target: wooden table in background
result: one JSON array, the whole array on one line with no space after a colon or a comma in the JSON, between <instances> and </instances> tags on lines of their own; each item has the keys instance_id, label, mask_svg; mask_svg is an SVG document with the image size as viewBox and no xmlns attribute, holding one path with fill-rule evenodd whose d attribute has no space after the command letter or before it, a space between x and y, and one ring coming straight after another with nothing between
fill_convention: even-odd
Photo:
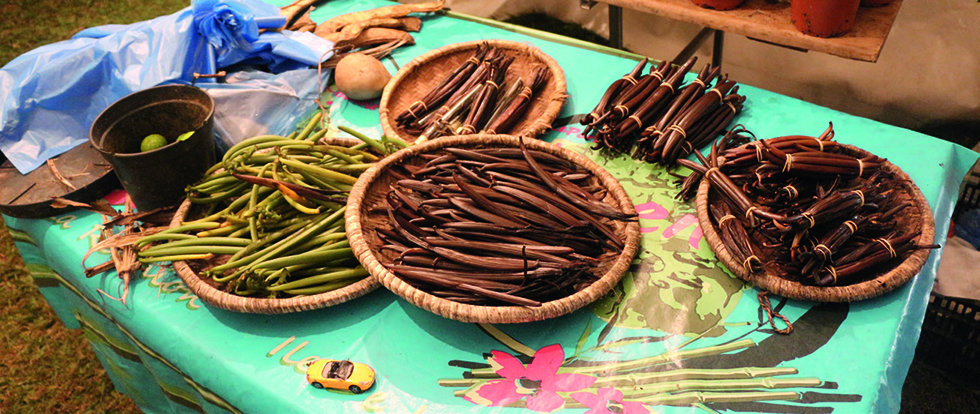
<instances>
[{"instance_id":1,"label":"wooden table in background","mask_svg":"<svg viewBox=\"0 0 980 414\"><path fill-rule=\"evenodd\" d=\"M876 8L860 7L854 27L847 34L834 38L822 38L805 35L796 29L790 19L789 3L783 2L772 4L764 0L748 0L739 8L729 11L718 11L702 8L687 0L600 0L610 6L610 33L611 41L619 40L621 47L621 8L662 16L674 20L697 24L716 31L716 42L720 37L717 33L722 32L742 35L756 40L797 49L820 52L855 60L875 62L878 58L902 3L898 0L887 6ZM720 47L716 44L716 54L720 54Z\"/></svg>"}]
</instances>

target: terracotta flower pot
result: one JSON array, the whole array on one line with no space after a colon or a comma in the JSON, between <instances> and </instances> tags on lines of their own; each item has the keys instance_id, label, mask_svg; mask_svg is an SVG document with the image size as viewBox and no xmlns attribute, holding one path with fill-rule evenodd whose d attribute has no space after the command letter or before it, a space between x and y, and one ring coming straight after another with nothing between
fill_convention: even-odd
<instances>
[{"instance_id":1,"label":"terracotta flower pot","mask_svg":"<svg viewBox=\"0 0 980 414\"><path fill-rule=\"evenodd\" d=\"M717 10L721 11L734 9L740 6L746 0L692 0L693 3L703 8Z\"/></svg>"},{"instance_id":2,"label":"terracotta flower pot","mask_svg":"<svg viewBox=\"0 0 980 414\"><path fill-rule=\"evenodd\" d=\"M791 0L791 18L796 28L805 34L820 37L833 37L845 34L854 24L861 0Z\"/></svg>"},{"instance_id":3,"label":"terracotta flower pot","mask_svg":"<svg viewBox=\"0 0 980 414\"><path fill-rule=\"evenodd\" d=\"M863 7L882 7L890 4L895 0L861 0L860 5Z\"/></svg>"}]
</instances>

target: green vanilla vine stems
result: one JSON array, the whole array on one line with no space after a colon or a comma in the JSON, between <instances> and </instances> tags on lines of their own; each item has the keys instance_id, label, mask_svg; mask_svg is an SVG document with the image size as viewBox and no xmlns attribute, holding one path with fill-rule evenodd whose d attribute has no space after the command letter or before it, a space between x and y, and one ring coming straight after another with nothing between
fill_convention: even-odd
<instances>
[{"instance_id":1,"label":"green vanilla vine stems","mask_svg":"<svg viewBox=\"0 0 980 414\"><path fill-rule=\"evenodd\" d=\"M328 128L320 127L321 113L317 113L302 129L286 136L264 135L245 140L231 147L217 164L210 168L202 179L187 188L187 197L193 205L192 211L203 211L203 216L137 240L139 261L143 263L186 261L201 275L228 292L241 296L279 298L316 294L338 289L363 279L369 274L357 261L347 240L343 221L347 196L357 178L382 156L406 145L399 140L374 140L346 127L339 128L363 142L349 147L318 142L328 133Z\"/></svg>"}]
</instances>

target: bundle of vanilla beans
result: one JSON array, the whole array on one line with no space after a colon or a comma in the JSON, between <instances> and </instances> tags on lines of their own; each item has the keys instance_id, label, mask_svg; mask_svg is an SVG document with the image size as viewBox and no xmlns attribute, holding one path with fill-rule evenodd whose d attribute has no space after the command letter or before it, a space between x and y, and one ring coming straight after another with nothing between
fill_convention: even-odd
<instances>
[{"instance_id":1,"label":"bundle of vanilla beans","mask_svg":"<svg viewBox=\"0 0 980 414\"><path fill-rule=\"evenodd\" d=\"M680 67L667 60L651 68L647 74L641 74L648 63L645 58L629 73L611 84L593 111L580 121L585 127L585 135L594 141L596 149L607 148L617 152L632 153L634 158L669 166L675 164L677 160L704 146L719 135L742 109L745 97L738 94L736 83L720 75L720 67L705 66L694 80L682 86L685 76L695 64L696 58L692 57Z\"/></svg>"},{"instance_id":2,"label":"bundle of vanilla beans","mask_svg":"<svg viewBox=\"0 0 980 414\"><path fill-rule=\"evenodd\" d=\"M695 152L701 164L681 158L678 163L695 171L683 181L681 195L687 197L693 194L701 179L708 179L712 193L708 198L712 220L725 247L747 272L762 271L805 284L822 286L854 284L875 277L887 263L899 263L913 250L939 247L932 245L920 245L915 242L921 232L920 215L912 212L912 198L906 189L912 183L904 183L887 169L880 168L886 160L871 154L859 157L833 140L832 124L820 137L794 135L754 141L750 132L738 125L713 145L708 156Z\"/></svg>"},{"instance_id":3,"label":"bundle of vanilla beans","mask_svg":"<svg viewBox=\"0 0 980 414\"><path fill-rule=\"evenodd\" d=\"M635 219L635 213L625 213L603 202L606 192L590 171L551 154L524 148L522 140L522 148L446 149L427 158L429 163L421 166L406 166L407 172L392 184L386 198L389 229L375 228L383 245L379 247L384 265L401 279L417 288L448 300L475 305L512 305L536 307L545 302L570 295L588 286L600 277L598 266L607 258L615 258L624 248L625 240L616 230L613 221Z\"/></svg>"},{"instance_id":4,"label":"bundle of vanilla beans","mask_svg":"<svg viewBox=\"0 0 980 414\"><path fill-rule=\"evenodd\" d=\"M473 55L395 118L396 124L417 137L419 142L445 135L467 135L477 133L501 134L509 132L520 121L535 97L543 88L548 81L549 73L545 65L534 66L530 79L517 78L510 82L505 82L507 72L515 58L505 50L484 43L477 48Z\"/></svg>"}]
</instances>

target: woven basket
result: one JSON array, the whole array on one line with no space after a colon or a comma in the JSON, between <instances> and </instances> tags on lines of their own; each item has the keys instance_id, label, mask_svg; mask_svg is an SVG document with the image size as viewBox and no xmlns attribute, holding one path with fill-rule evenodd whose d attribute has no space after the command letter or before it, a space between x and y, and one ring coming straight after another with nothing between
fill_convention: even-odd
<instances>
[{"instance_id":1,"label":"woven basket","mask_svg":"<svg viewBox=\"0 0 980 414\"><path fill-rule=\"evenodd\" d=\"M504 84L508 84L520 77L528 82L536 65L543 64L549 68L549 78L547 84L533 97L525 116L507 134L518 136L535 137L547 131L560 112L566 97L566 85L563 70L552 58L538 49L523 43L501 40L480 40L449 45L433 50L418 57L400 69L385 87L380 103L380 120L384 133L391 137L397 137L411 143L418 137L396 125L395 118L439 83L444 78L470 57L480 44L486 44L510 51L515 60L508 68Z\"/></svg>"},{"instance_id":2,"label":"woven basket","mask_svg":"<svg viewBox=\"0 0 980 414\"><path fill-rule=\"evenodd\" d=\"M465 322L496 323L518 323L542 320L570 313L598 299L616 285L630 265L639 245L639 223L635 221L626 223L615 223L616 232L625 239L625 248L621 253L601 263L596 273L601 278L588 287L568 297L547 302L539 307L503 306L483 306L463 304L437 297L416 288L405 282L382 265L376 249L382 244L373 228L391 228L386 214L384 197L395 178L391 173L393 167L406 164L422 165L426 162L417 154L434 153L445 147L464 148L519 147L518 138L507 135L477 135L445 137L402 150L384 159L362 175L351 191L346 214L346 231L354 252L363 265L388 289L417 306L447 318ZM611 175L586 157L555 145L536 140L524 140L528 148L556 155L588 169L608 191L605 202L627 212L635 213L635 208L625 191Z\"/></svg>"},{"instance_id":3,"label":"woven basket","mask_svg":"<svg viewBox=\"0 0 980 414\"><path fill-rule=\"evenodd\" d=\"M836 286L810 286L769 274L765 271L753 273L747 271L726 249L719 236L717 228L710 218L709 203L717 198L717 192L713 191L707 180L702 180L696 198L698 222L710 247L722 263L737 276L759 288L784 297L801 300L824 302L849 302L880 296L906 283L920 271L931 251L927 249L913 250L874 269L874 273L855 284ZM880 168L893 174L903 185L896 192L897 196L907 199L912 205L902 211L898 220L898 226L909 231L921 230L921 234L911 242L922 245L933 244L935 233L933 217L927 201L919 189L903 171L892 163L885 161ZM838 145L848 154L860 157L871 155L866 151L847 145Z\"/></svg>"},{"instance_id":4,"label":"woven basket","mask_svg":"<svg viewBox=\"0 0 980 414\"><path fill-rule=\"evenodd\" d=\"M178 276L188 287L195 294L206 303L225 310L244 313L275 314L291 313L317 309L335 305L345 302L371 292L380 286L376 279L370 276L340 289L313 295L276 299L243 297L226 292L210 284L193 270L186 261L173 262L173 266ZM192 204L186 199L177 210L171 223L171 227L179 224L192 214ZM332 138L320 140L329 144L351 146L358 144L362 141L349 138Z\"/></svg>"}]
</instances>

